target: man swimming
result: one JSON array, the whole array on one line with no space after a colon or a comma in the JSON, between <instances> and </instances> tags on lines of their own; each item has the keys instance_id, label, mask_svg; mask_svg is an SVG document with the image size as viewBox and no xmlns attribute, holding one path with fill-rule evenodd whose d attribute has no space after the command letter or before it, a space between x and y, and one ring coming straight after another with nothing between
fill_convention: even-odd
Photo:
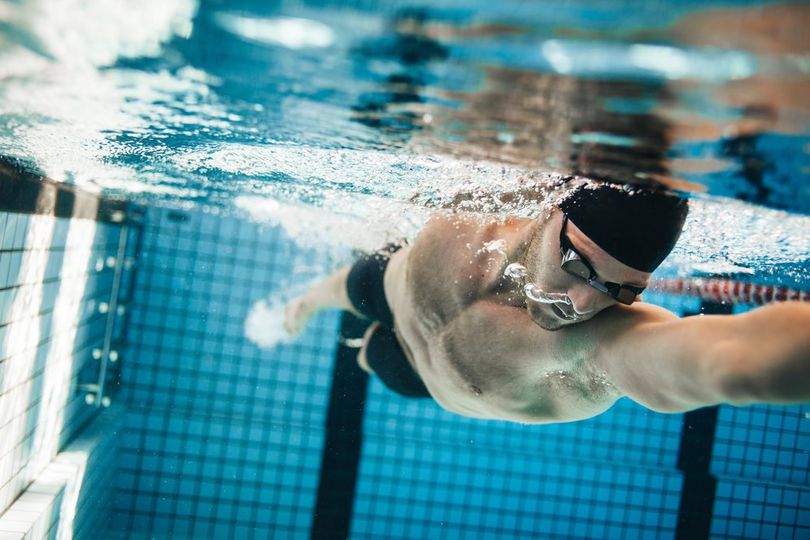
<instances>
[{"instance_id":1,"label":"man swimming","mask_svg":"<svg viewBox=\"0 0 810 540\"><path fill-rule=\"evenodd\" d=\"M655 411L674 413L720 403L740 405L759 403L785 404L810 402L810 305L793 302L768 306L740 315L679 318L664 308L639 302L637 297L648 284L653 270L666 258L680 235L687 212L687 201L662 191L629 190L608 184L582 183L537 219L488 217L465 213L440 213L431 218L412 245L391 246L338 271L287 306L285 326L290 333L298 333L312 314L325 307L340 307L373 321L365 334L357 363L395 391L410 397L432 397L445 409L465 416L530 423L566 422L589 418L608 410L623 395Z\"/></svg>"}]
</instances>

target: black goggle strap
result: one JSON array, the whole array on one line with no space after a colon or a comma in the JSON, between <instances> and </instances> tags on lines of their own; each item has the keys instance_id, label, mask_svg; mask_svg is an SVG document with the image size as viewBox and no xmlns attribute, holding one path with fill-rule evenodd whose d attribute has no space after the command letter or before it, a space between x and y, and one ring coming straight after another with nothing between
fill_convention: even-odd
<instances>
[{"instance_id":1,"label":"black goggle strap","mask_svg":"<svg viewBox=\"0 0 810 540\"><path fill-rule=\"evenodd\" d=\"M612 283L606 283L609 289L608 294L615 299L626 304L632 304L637 296L643 292L644 288L637 287ZM622 294L625 290L628 294L624 299Z\"/></svg>"}]
</instances>

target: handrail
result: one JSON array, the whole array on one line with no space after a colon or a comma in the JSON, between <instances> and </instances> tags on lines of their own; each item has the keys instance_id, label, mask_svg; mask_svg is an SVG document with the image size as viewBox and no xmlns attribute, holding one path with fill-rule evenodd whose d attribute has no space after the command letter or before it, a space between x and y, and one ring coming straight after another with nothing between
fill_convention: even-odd
<instances>
[{"instance_id":1,"label":"handrail","mask_svg":"<svg viewBox=\"0 0 810 540\"><path fill-rule=\"evenodd\" d=\"M121 227L116 258L115 269L110 299L107 309L107 318L103 345L100 360L101 364L97 383L83 386L89 392L86 396L86 402L97 407L110 405L110 398L104 395L107 366L108 362L117 362L117 352L112 350L113 336L118 309L119 292L125 265L125 258L129 232L129 225L125 220Z\"/></svg>"}]
</instances>

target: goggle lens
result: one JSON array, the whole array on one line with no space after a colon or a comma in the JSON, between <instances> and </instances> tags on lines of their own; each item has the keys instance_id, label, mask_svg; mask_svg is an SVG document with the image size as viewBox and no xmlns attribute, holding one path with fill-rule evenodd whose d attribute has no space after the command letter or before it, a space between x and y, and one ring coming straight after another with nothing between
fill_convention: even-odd
<instances>
[{"instance_id":1,"label":"goggle lens","mask_svg":"<svg viewBox=\"0 0 810 540\"><path fill-rule=\"evenodd\" d=\"M603 284L593 279L594 275L592 270L580 257L574 250L568 249L563 255L562 266L563 270L574 276L588 281L589 285L610 296L623 304L630 305L635 301L637 294L635 290L619 285Z\"/></svg>"},{"instance_id":2,"label":"goggle lens","mask_svg":"<svg viewBox=\"0 0 810 540\"><path fill-rule=\"evenodd\" d=\"M624 288L620 288L616 291L611 291L610 295L618 301L622 303L627 305L631 305L635 300L637 295L634 291Z\"/></svg>"},{"instance_id":3,"label":"goggle lens","mask_svg":"<svg viewBox=\"0 0 810 540\"><path fill-rule=\"evenodd\" d=\"M560 249L562 257L562 261L561 266L563 270L572 275L587 281L590 286L608 295L623 304L630 305L634 302L637 296L644 289L607 282L603 283L597 280L596 274L592 267L575 250L568 239L565 235L565 228L568 218L564 213L563 221L560 233Z\"/></svg>"},{"instance_id":4,"label":"goggle lens","mask_svg":"<svg viewBox=\"0 0 810 540\"><path fill-rule=\"evenodd\" d=\"M562 267L566 272L582 279L589 280L592 274L590 269L584 262L577 258L573 251L569 251L562 263Z\"/></svg>"}]
</instances>

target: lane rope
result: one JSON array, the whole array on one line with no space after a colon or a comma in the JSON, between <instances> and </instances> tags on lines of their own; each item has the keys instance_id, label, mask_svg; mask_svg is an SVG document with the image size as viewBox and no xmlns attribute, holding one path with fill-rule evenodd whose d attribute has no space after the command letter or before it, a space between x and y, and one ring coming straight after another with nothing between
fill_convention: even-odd
<instances>
[{"instance_id":1,"label":"lane rope","mask_svg":"<svg viewBox=\"0 0 810 540\"><path fill-rule=\"evenodd\" d=\"M715 278L669 278L654 281L650 290L685 296L696 296L702 299L722 303L760 305L778 302L795 301L810 302L810 291L799 290L781 286L758 284Z\"/></svg>"}]
</instances>

